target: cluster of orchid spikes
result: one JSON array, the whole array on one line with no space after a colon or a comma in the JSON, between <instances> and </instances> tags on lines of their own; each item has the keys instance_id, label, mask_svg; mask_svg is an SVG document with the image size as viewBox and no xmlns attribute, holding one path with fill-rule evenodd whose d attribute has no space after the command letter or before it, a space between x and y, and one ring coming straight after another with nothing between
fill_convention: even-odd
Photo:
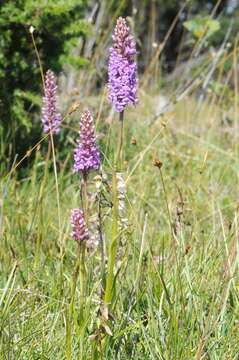
<instances>
[{"instance_id":1,"label":"cluster of orchid spikes","mask_svg":"<svg viewBox=\"0 0 239 360\"><path fill-rule=\"evenodd\" d=\"M119 118L121 122L121 132L119 138L120 139L117 154L121 152L123 141L123 116L125 108L130 104L135 105L137 102L137 67L135 58L136 54L136 45L124 18L119 17L112 37L113 45L109 51L108 84L109 93L108 98L115 111L119 113ZM100 170L100 152L97 144L93 117L90 111L87 109L82 112L80 120L80 130L76 148L74 154L74 172L80 173L81 177L81 200L82 208L76 208L71 211L71 216L70 220L72 229L71 236L79 244L80 254L80 262L84 262L84 254L87 243L91 237L88 224L88 197L87 182L90 172ZM57 100L56 93L57 87L55 77L53 72L48 70L45 77L42 116L42 120L44 132L49 134L51 138L60 131L61 116L57 109ZM109 255L109 262L104 301L106 306L110 304L112 296L113 276L114 265L116 253L116 246L111 246L112 251ZM112 244L116 241L115 236L117 236L117 208L113 211L116 215L112 227ZM80 292L84 292L84 279L81 279L83 284ZM114 171L118 160L120 156L116 156ZM120 203L115 203L114 208L120 207ZM117 180L117 175L113 172L113 179ZM117 193L117 185L113 187ZM84 268L82 268L82 274L84 274Z\"/></svg>"},{"instance_id":2,"label":"cluster of orchid spikes","mask_svg":"<svg viewBox=\"0 0 239 360\"><path fill-rule=\"evenodd\" d=\"M136 51L136 46L135 41L124 18L119 17L112 37L113 45L109 51L110 55L109 57L108 78L109 100L116 112L118 112L122 115L127 105L131 104L135 105L137 102L136 89L137 91L137 67L135 59ZM91 171L97 171L100 167L100 153L96 140L95 129L92 115L88 109L82 113L80 121L80 135L74 155L74 171L81 173L83 179L86 179ZM61 116L57 109L56 93L57 87L54 73L50 70L48 70L45 77L42 113L42 121L45 134L46 133L58 134L60 130ZM85 218L84 209L72 209L71 218L72 232L72 236L79 244L89 238L89 233Z\"/></svg>"}]
</instances>

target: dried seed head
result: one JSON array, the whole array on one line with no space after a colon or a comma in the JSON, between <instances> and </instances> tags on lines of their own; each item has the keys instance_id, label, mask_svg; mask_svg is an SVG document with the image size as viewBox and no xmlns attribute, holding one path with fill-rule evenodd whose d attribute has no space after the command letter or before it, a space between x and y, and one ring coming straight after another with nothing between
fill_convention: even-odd
<instances>
[{"instance_id":1,"label":"dried seed head","mask_svg":"<svg viewBox=\"0 0 239 360\"><path fill-rule=\"evenodd\" d=\"M137 145L137 141L136 138L132 137L131 142L132 145Z\"/></svg>"},{"instance_id":2,"label":"dried seed head","mask_svg":"<svg viewBox=\"0 0 239 360\"><path fill-rule=\"evenodd\" d=\"M160 170L161 168L163 165L163 164L160 160L156 159L154 159L153 164L154 166L159 168Z\"/></svg>"},{"instance_id":3,"label":"dried seed head","mask_svg":"<svg viewBox=\"0 0 239 360\"><path fill-rule=\"evenodd\" d=\"M101 190L102 186L102 177L100 175L96 175L93 179L94 184L95 182L95 186L97 190L97 191Z\"/></svg>"},{"instance_id":4,"label":"dried seed head","mask_svg":"<svg viewBox=\"0 0 239 360\"><path fill-rule=\"evenodd\" d=\"M73 103L71 107L69 109L68 114L70 115L79 109L80 105L77 103Z\"/></svg>"}]
</instances>

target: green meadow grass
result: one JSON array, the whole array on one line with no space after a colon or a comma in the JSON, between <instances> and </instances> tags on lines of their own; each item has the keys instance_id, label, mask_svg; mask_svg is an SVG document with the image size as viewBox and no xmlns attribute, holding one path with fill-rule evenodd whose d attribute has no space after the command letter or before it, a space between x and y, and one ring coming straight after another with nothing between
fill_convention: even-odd
<instances>
[{"instance_id":1,"label":"green meadow grass","mask_svg":"<svg viewBox=\"0 0 239 360\"><path fill-rule=\"evenodd\" d=\"M154 120L155 98L142 93L139 105L126 111L124 144L125 162L124 176L127 188L126 203L128 226L121 234L118 243L113 299L108 320L104 310L99 311L104 280L100 245L86 257L87 279L87 297L85 301L86 326L84 334L84 359L137 359L188 360L192 359L235 360L239 357L238 238L239 231L238 204L238 139L232 113L232 122L225 123L221 106L204 101L200 107L193 97L184 99L168 112ZM0 309L1 313L0 346L0 359L28 360L33 359L79 359L79 343L82 327L79 317L80 284L78 278L75 299L72 303L72 288L78 253L77 245L70 237L70 209L79 206L79 176L71 172L73 146L65 162L57 160L61 215L59 232L55 182L51 159L44 183L45 153L40 145L32 155L35 159L25 178L18 177L18 168L1 179ZM102 169L105 178L102 202L103 232L106 258L111 237L111 194L112 150L116 146L118 134L118 119L108 122L103 111L97 124L97 130L100 134ZM96 174L91 174L90 182L92 225L96 223L98 213L95 180ZM98 329L105 338L97 344ZM162 168L155 166L155 161L162 161ZM59 150L56 145L56 159ZM102 331L102 323L107 325Z\"/></svg>"}]
</instances>

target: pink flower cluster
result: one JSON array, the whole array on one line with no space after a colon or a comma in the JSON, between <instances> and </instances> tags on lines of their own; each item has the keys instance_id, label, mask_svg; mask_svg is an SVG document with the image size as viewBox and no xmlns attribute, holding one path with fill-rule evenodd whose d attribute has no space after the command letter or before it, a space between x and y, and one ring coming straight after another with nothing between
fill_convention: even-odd
<instances>
[{"instance_id":1,"label":"pink flower cluster","mask_svg":"<svg viewBox=\"0 0 239 360\"><path fill-rule=\"evenodd\" d=\"M86 225L83 212L81 209L73 209L71 212L71 219L72 231L71 235L73 239L80 243L81 242L89 239L89 232L86 226Z\"/></svg>"}]
</instances>

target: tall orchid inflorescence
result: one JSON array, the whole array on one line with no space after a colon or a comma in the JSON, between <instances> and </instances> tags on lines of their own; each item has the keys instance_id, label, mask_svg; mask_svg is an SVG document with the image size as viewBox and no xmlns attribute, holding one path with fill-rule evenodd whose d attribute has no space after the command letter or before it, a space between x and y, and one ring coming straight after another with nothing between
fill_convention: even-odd
<instances>
[{"instance_id":1,"label":"tall orchid inflorescence","mask_svg":"<svg viewBox=\"0 0 239 360\"><path fill-rule=\"evenodd\" d=\"M87 207L87 181L88 175L90 171L98 170L100 166L100 154L98 146L96 142L95 129L93 118L89 110L85 110L81 115L80 124L80 135L77 146L74 153L74 171L82 173L82 180L81 191L83 195L83 204L84 212L80 209L76 209L72 210L71 221L73 231L71 236L79 242L81 242L84 240L89 240L89 233L86 227Z\"/></svg>"},{"instance_id":2,"label":"tall orchid inflorescence","mask_svg":"<svg viewBox=\"0 0 239 360\"><path fill-rule=\"evenodd\" d=\"M134 38L132 36L124 18L120 17L117 21L113 36L113 47L110 48L110 53L108 74L109 82L109 100L112 104L117 112L123 112L126 106L130 104L136 104L137 100L136 89L137 91L137 67L135 59L136 51L136 46Z\"/></svg>"},{"instance_id":3,"label":"tall orchid inflorescence","mask_svg":"<svg viewBox=\"0 0 239 360\"><path fill-rule=\"evenodd\" d=\"M94 122L93 123L93 118L89 110L85 110L82 114L80 124L80 136L77 147L74 154L74 171L81 172L83 176L87 175L91 171L98 170L100 166L100 155L98 146L96 142Z\"/></svg>"},{"instance_id":4,"label":"tall orchid inflorescence","mask_svg":"<svg viewBox=\"0 0 239 360\"><path fill-rule=\"evenodd\" d=\"M42 112L42 121L44 129L44 132L47 133L51 132L51 133L55 134L59 133L60 128L61 116L57 109L56 100L56 93L57 87L55 78L54 73L50 70L49 69L46 73L44 87L44 92Z\"/></svg>"},{"instance_id":5,"label":"tall orchid inflorescence","mask_svg":"<svg viewBox=\"0 0 239 360\"><path fill-rule=\"evenodd\" d=\"M88 240L89 238L89 232L86 226L83 211L79 209L73 209L71 212L71 219L72 231L71 235L73 239L80 243L85 240Z\"/></svg>"}]
</instances>

